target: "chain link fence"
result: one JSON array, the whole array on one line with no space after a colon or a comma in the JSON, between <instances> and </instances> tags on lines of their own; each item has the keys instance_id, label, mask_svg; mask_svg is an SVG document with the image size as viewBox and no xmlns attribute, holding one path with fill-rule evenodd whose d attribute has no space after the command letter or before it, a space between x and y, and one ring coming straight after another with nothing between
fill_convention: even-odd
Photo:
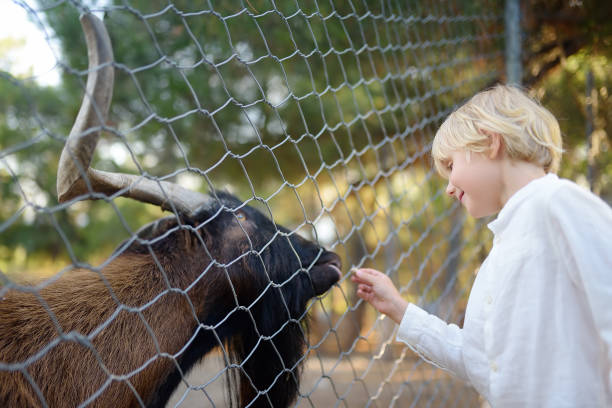
<instances>
[{"instance_id":1,"label":"chain link fence","mask_svg":"<svg viewBox=\"0 0 612 408\"><path fill-rule=\"evenodd\" d=\"M352 267L373 267L388 273L406 298L450 322L461 323L474 272L486 253L487 232L444 196L445 182L434 173L429 155L433 135L445 117L468 97L501 79L504 66L503 4L495 1L335 1L261 0L192 2L185 0L16 1L11 5L37 27L52 58L45 73L18 73L10 57L0 72L0 286L0 298L15 290L29 292L46 309L40 290L82 267L104 275L123 241L135 240L138 228L163 216L158 208L111 195L99 200L58 203L55 187L59 157L86 89L88 57L78 15L90 12L102 18L113 45L114 97L93 162L98 169L136 174L154 180L171 180L193 191L227 190L288 228L338 254L343 262L343 278L327 292L310 300L306 309L311 320L304 332L303 368L298 396L291 407L380 407L479 406L479 398L471 388L418 358L409 348L395 342L395 325L358 299L349 277ZM227 406L226 379L228 355L220 346L188 374L181 373L179 385L166 407ZM46 344L22 362L0 361L0 373L20 373L33 384L27 369L60 343L76 340L59 336L52 344ZM138 371L108 378L129 382L151 362L144 362ZM11 341L12 330L1 326L0 343ZM105 328L100 326L80 335L90 339ZM68 388L76 373L66 372L62 380ZM103 388L80 405L94 405ZM245 406L264 406L258 398ZM117 314L125 305L117 299Z\"/></svg>"}]
</instances>

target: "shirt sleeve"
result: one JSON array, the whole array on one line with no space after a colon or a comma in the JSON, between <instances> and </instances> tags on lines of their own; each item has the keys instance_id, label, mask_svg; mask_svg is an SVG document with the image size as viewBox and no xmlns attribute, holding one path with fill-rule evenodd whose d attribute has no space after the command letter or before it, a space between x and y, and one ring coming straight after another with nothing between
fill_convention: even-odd
<instances>
[{"instance_id":1,"label":"shirt sleeve","mask_svg":"<svg viewBox=\"0 0 612 408\"><path fill-rule=\"evenodd\" d=\"M396 340L402 341L409 346L425 360L440 368L447 370L465 381L469 382L463 359L463 342L462 329L454 324L449 324L415 305L410 302L400 324Z\"/></svg>"},{"instance_id":2,"label":"shirt sleeve","mask_svg":"<svg viewBox=\"0 0 612 408\"><path fill-rule=\"evenodd\" d=\"M557 191L549 202L549 218L553 242L557 243L560 257L568 258L568 268L571 278L577 286L583 289L593 316L595 324L601 339L607 346L609 372L607 380L612 391L612 227L612 208L602 200L586 190L574 185L570 185L562 188Z\"/></svg>"}]
</instances>

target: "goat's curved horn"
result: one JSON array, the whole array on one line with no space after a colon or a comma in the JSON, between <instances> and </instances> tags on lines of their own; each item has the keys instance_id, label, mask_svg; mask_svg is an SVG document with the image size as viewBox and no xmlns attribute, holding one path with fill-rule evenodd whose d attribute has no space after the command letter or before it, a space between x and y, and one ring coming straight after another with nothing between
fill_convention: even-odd
<instances>
[{"instance_id":1,"label":"goat's curved horn","mask_svg":"<svg viewBox=\"0 0 612 408\"><path fill-rule=\"evenodd\" d=\"M91 193L115 194L160 206L164 210L175 209L184 214L190 214L199 208L209 203L212 199L207 195L185 189L176 184L163 181L156 181L140 176L118 173L106 172L90 168L92 157L96 147L101 129L105 124L111 102L114 80L113 53L109 35L102 21L90 13L80 16L81 24L85 34L88 51L89 67L86 91L80 110L63 149L59 162L57 180L58 202L65 202L78 197L82 199L92 199Z\"/></svg>"}]
</instances>

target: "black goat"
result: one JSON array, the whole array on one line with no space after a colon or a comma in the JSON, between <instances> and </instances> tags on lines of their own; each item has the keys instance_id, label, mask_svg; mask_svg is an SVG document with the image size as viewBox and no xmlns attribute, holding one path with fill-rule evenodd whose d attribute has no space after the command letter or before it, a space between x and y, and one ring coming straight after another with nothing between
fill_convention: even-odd
<instances>
[{"instance_id":1,"label":"black goat","mask_svg":"<svg viewBox=\"0 0 612 408\"><path fill-rule=\"evenodd\" d=\"M220 205L205 208L179 223L175 216L161 219L144 228L138 235L138 240L122 245L120 254L100 272L79 269L67 273L55 282L39 290L38 295L18 290L9 290L0 304L0 363L16 366L23 365L24 371L0 371L0 407L41 406L41 396L50 407L75 406L87 401L93 406L132 406L163 407L185 373L203 356L217 346L224 347L228 360L235 368L230 393L240 407L285 407L295 400L299 385L299 371L306 341L300 324L309 299L326 291L339 279L340 260L337 256L273 223L258 211L226 193L216 193Z\"/></svg>"},{"instance_id":2,"label":"black goat","mask_svg":"<svg viewBox=\"0 0 612 408\"><path fill-rule=\"evenodd\" d=\"M85 99L60 159L58 174L58 193L60 201L121 195L161 206L174 212L174 216L161 219L141 229L135 238L121 245L107 265L99 271L78 268L65 273L49 284L41 287L14 287L2 289L0 304L0 407L44 406L57 407L87 405L100 407L121 406L163 407L185 373L201 358L217 346L223 349L230 378L230 400L241 407L285 407L296 399L305 344L302 326L308 300L327 291L340 277L341 262L338 256L272 222L260 212L227 193L217 192L208 195L192 192L173 184L124 174L102 172L89 167L101 128L104 124L112 93L112 51L104 25L90 14L81 17L89 48L90 68Z\"/></svg>"}]
</instances>

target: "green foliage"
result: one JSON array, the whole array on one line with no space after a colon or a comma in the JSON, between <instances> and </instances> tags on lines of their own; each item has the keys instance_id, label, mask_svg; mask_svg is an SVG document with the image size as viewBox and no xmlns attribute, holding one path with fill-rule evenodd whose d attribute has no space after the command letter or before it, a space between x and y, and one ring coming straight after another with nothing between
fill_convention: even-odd
<instances>
[{"instance_id":1,"label":"green foliage","mask_svg":"<svg viewBox=\"0 0 612 408\"><path fill-rule=\"evenodd\" d=\"M53 151L59 143L51 135L64 125L61 99L53 89L40 87L35 84L23 82L0 71L0 144L4 153L0 158L0 173L2 200L2 219L5 220L20 213L30 220L24 224L16 224L0 235L0 244L11 250L20 245L31 251L35 248L43 253L55 253L54 243L44 238L51 228L41 217L31 217L32 206L46 206L53 196L46 187L55 183L54 168L48 169L49 160L53 159ZM24 198L29 208L24 212Z\"/></svg>"},{"instance_id":2,"label":"green foliage","mask_svg":"<svg viewBox=\"0 0 612 408\"><path fill-rule=\"evenodd\" d=\"M502 67L502 29L496 3L476 5L466 2L428 6L398 2L312 2L278 1L220 2L119 0L93 3L93 8L104 6L104 20L113 44L116 80L108 124L112 131L102 135L92 166L106 170L173 178L192 189L230 188L244 199L262 198L277 222L306 229L324 217L332 219L335 241L326 242L344 255L347 266L370 260L390 269L403 264L401 279L435 276L442 282L426 290L433 299L444 290L443 272L450 243L447 233L455 228L443 192L443 181L434 176L427 156L434 131L453 106L500 78ZM56 258L58 265L76 261L94 264L107 258L112 249L146 222L160 216L160 210L123 199L58 205L55 196L55 176L62 145L80 106L87 76L87 52L78 16L83 10L71 2L40 2L42 16L60 47L61 85L46 89L5 75L0 78L0 109L0 141L4 155L0 175L6 204L1 211L5 225L0 231L1 269L17 272L33 268L32 259ZM24 183L38 194L29 206L18 186ZM25 263L17 262L17 254L26 251ZM391 246L381 250L382 241Z\"/></svg>"},{"instance_id":3,"label":"green foliage","mask_svg":"<svg viewBox=\"0 0 612 408\"><path fill-rule=\"evenodd\" d=\"M593 55L585 50L571 57L556 71L547 77L536 91L542 95L542 103L551 110L559 120L566 150L562 164L561 174L565 177L586 183L587 167L590 163L594 173L592 185L594 191L610 202L612 198L612 108L609 94L612 90L612 67L607 55ZM592 115L591 152L587 148L587 102L591 103ZM593 77L593 88L587 98L586 75L591 70Z\"/></svg>"}]
</instances>

